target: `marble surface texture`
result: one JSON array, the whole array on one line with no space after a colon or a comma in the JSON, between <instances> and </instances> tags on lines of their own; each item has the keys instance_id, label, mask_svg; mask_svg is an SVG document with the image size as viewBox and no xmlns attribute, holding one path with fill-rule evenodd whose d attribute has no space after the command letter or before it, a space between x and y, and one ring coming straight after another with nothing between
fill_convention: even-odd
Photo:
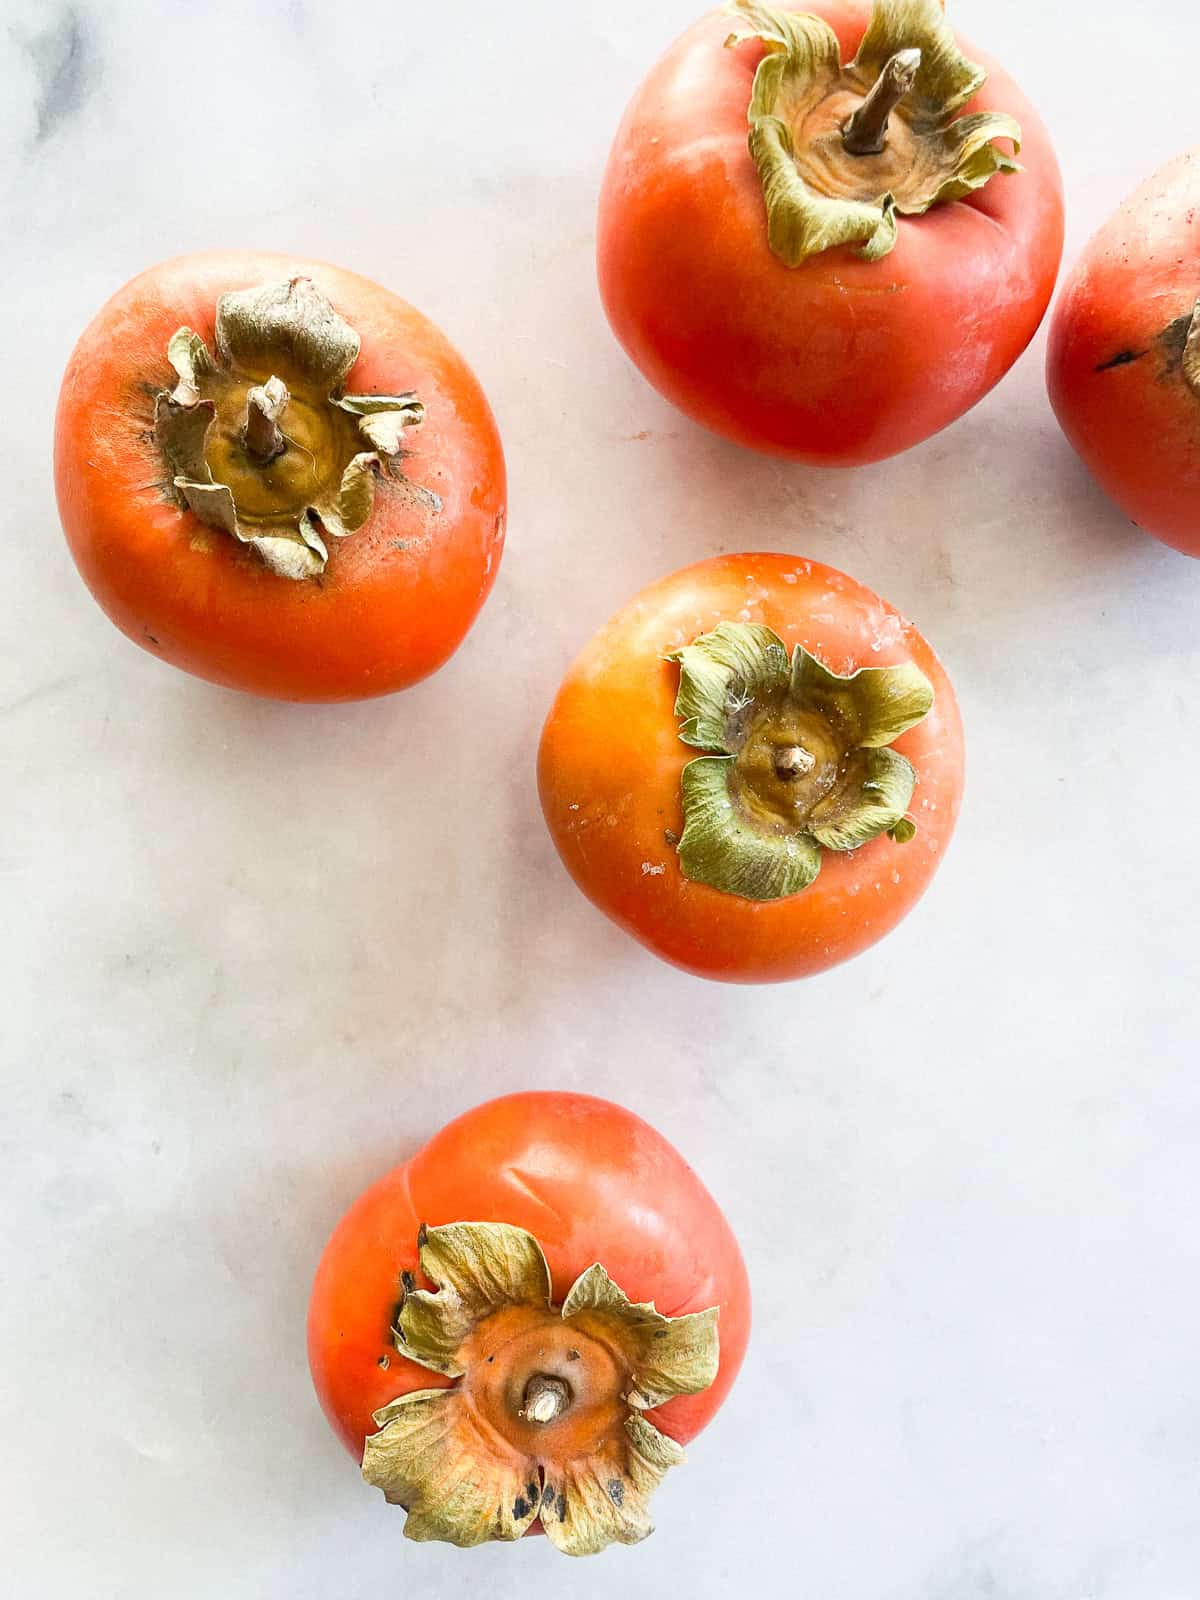
<instances>
[{"instance_id":1,"label":"marble surface texture","mask_svg":"<svg viewBox=\"0 0 1200 1600\"><path fill-rule=\"evenodd\" d=\"M906 457L862 471L821 473L757 458L704 435L652 394L608 336L593 280L593 203L607 143L636 78L695 12L694 0L484 2L5 0L0 25L0 210L5 316L0 840L3 1098L0 1102L0 1589L14 1600L158 1600L565 1594L835 1600L1193 1600L1200 1591L1200 1058L1196 1013L1200 840L1194 816L1200 567L1145 539L1096 491L1060 436L1043 394L1042 339L978 409ZM74 338L110 291L157 257L220 245L271 247L339 260L389 284L441 322L481 375L502 426L511 470L510 543L494 597L455 661L415 692L359 707L313 710L253 701L171 672L120 638L83 592L58 531L48 460L56 386ZM591 1563L566 1564L542 1540L465 1554L414 1545L329 1434L310 1394L302 1331L310 1274L329 1228L359 1188L468 1104L518 1086L564 1086L619 1098L662 1127L701 1171L743 1238L757 1296L757 1336L733 1399L659 1494L654 1539ZM929 896L896 935L853 964L806 984L756 992L709 985L663 967L595 914L563 876L540 822L531 771L541 713L574 649L633 590L694 557L760 545L846 566L921 624L957 681L970 743L969 793L958 837ZM1068 257L1140 177L1193 141L1200 12L1179 0L1058 6L955 0L956 21L1007 63L1049 120L1070 191Z\"/></svg>"}]
</instances>

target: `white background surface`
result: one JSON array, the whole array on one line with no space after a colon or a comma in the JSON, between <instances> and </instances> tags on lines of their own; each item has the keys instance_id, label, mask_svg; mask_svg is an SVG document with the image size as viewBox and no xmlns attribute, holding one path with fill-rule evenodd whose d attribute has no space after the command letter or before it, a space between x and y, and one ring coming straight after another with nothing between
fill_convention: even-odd
<instances>
[{"instance_id":1,"label":"white background surface","mask_svg":"<svg viewBox=\"0 0 1200 1600\"><path fill-rule=\"evenodd\" d=\"M703 435L650 392L607 334L592 279L593 202L608 141L636 79L694 13L693 0L491 3L5 3L0 30L4 324L2 701L0 1236L1 1589L16 1600L464 1595L739 1595L830 1600L1192 1600L1200 1588L1200 1082L1196 1039L1198 566L1144 539L1093 488L1058 433L1043 394L1041 342L975 412L902 460L847 474L761 460ZM511 472L510 543L495 594L463 650L435 680L387 702L316 710L248 700L176 674L124 642L83 592L58 531L48 461L56 386L73 340L110 291L157 257L229 244L334 258L388 284L440 321L476 368L500 418ZM310 1394L302 1334L309 1279L328 1230L359 1188L470 1103L519 1086L575 1087L623 1100L663 1129L698 1167L742 1236L756 1290L757 1337L732 1400L657 1497L658 1533L643 1547L569 1565L541 1541L465 1554L412 1544L330 1435ZM969 795L957 840L928 898L897 934L851 965L804 985L746 992L683 977L642 952L583 902L557 864L537 810L531 769L542 712L571 654L643 583L704 554L757 545L832 561L880 590L927 631L956 681L969 731ZM1139 178L1192 141L1200 14L1180 0L1089 7L959 0L954 20L1006 62L1050 122L1069 189L1068 257Z\"/></svg>"}]
</instances>

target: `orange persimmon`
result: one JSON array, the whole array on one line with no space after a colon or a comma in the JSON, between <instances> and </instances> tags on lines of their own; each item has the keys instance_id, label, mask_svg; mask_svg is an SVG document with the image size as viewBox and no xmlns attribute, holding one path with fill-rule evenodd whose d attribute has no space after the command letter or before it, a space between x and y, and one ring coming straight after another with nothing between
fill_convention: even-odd
<instances>
[{"instance_id":1,"label":"orange persimmon","mask_svg":"<svg viewBox=\"0 0 1200 1600\"><path fill-rule=\"evenodd\" d=\"M537 771L543 810L558 853L579 887L601 910L659 956L697 975L739 982L777 981L817 973L862 951L893 928L923 894L944 854L960 808L964 755L959 711L949 679L924 637L889 605L844 573L794 556L759 553L724 556L679 571L642 592L592 639L570 669L547 716Z\"/></svg>"},{"instance_id":2,"label":"orange persimmon","mask_svg":"<svg viewBox=\"0 0 1200 1600\"><path fill-rule=\"evenodd\" d=\"M74 349L63 382L56 423L55 466L60 516L78 568L97 601L126 636L164 660L219 684L283 699L336 702L403 689L439 667L459 645L492 586L503 544L506 486L502 448L488 402L464 361L429 319L381 286L337 267L279 255L214 252L158 264L122 288L97 315Z\"/></svg>"},{"instance_id":3,"label":"orange persimmon","mask_svg":"<svg viewBox=\"0 0 1200 1600\"><path fill-rule=\"evenodd\" d=\"M1147 179L1096 233L1071 271L1051 319L1047 358L1048 392L1058 420L1078 454L1110 497L1147 533L1186 554L1200 557L1200 244L1200 150L1188 150Z\"/></svg>"},{"instance_id":4,"label":"orange persimmon","mask_svg":"<svg viewBox=\"0 0 1200 1600\"><path fill-rule=\"evenodd\" d=\"M739 0L699 19L654 65L625 112L608 161L599 202L597 268L604 308L617 339L651 384L696 422L738 443L822 465L852 465L881 459L912 446L953 421L997 383L1028 344L1048 304L1062 251L1063 210L1060 178L1047 132L1012 79L951 31L933 0L899 0L871 9L860 0L809 0L775 5Z\"/></svg>"},{"instance_id":5,"label":"orange persimmon","mask_svg":"<svg viewBox=\"0 0 1200 1600\"><path fill-rule=\"evenodd\" d=\"M495 1099L461 1116L363 1194L338 1224L323 1254L312 1291L308 1325L309 1360L318 1397L338 1437L388 1499L407 1508L406 1535L463 1545L514 1539L539 1526L568 1554L589 1554L613 1542L634 1543L651 1531L646 1505L653 1487L726 1399L750 1335L750 1296L743 1259L729 1225L695 1173L657 1131L618 1105L578 1093L534 1092Z\"/></svg>"}]
</instances>

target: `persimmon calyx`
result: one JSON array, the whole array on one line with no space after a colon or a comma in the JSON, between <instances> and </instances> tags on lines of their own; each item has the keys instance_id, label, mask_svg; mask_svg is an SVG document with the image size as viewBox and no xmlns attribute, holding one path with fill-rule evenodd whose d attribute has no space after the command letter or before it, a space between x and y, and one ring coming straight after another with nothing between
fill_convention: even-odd
<instances>
[{"instance_id":1,"label":"persimmon calyx","mask_svg":"<svg viewBox=\"0 0 1200 1600\"><path fill-rule=\"evenodd\" d=\"M887 832L897 844L911 840L917 828L907 815L917 777L911 763L889 746L928 714L933 704L933 687L915 663L864 669L840 677L799 644L791 656L774 630L760 624L725 622L667 658L681 666L676 706L682 742L710 752L685 766L681 782L685 825L676 848L685 877L751 900L773 900L804 891L819 875L823 850L852 851Z\"/></svg>"},{"instance_id":2,"label":"persimmon calyx","mask_svg":"<svg viewBox=\"0 0 1200 1600\"><path fill-rule=\"evenodd\" d=\"M632 1304L598 1263L581 1273L559 1308L551 1304L551 1275L540 1247L531 1234L505 1223L458 1223L419 1231L420 1270L438 1289L426 1292L407 1275L394 1329L395 1346L406 1358L456 1381L451 1388L423 1389L402 1396L374 1414L379 1431L365 1441L363 1477L406 1510L405 1536L466 1546L520 1538L538 1517L553 1545L569 1555L593 1554L613 1543L634 1544L651 1533L648 1500L667 1469L683 1461L683 1450L642 1413L678 1395L698 1393L711 1385L718 1371L717 1308L667 1318L651 1304Z\"/></svg>"},{"instance_id":3,"label":"persimmon calyx","mask_svg":"<svg viewBox=\"0 0 1200 1600\"><path fill-rule=\"evenodd\" d=\"M343 538L361 528L373 511L376 481L384 472L405 482L399 468L406 430L422 423L425 409L416 394L346 396L340 386L359 355L360 338L309 278L297 278L220 296L216 308L215 356L196 332L181 327L168 342L167 357L178 381L155 397L155 437L167 463L171 497L206 524L255 549L271 572L291 580L319 576L328 561L327 537ZM427 490L415 491L439 505Z\"/></svg>"},{"instance_id":4,"label":"persimmon calyx","mask_svg":"<svg viewBox=\"0 0 1200 1600\"><path fill-rule=\"evenodd\" d=\"M837 35L823 19L807 14L775 10L751 0L733 0L728 9L740 24L725 41L730 46L757 39L766 49L756 72L748 112L750 149L763 186L770 248L789 267L838 245L853 245L866 260L877 260L894 248L899 215L915 215L978 189L996 174L1019 172L1020 127L1004 113L958 114L986 80L985 71L962 56L937 0L878 0L854 60L843 66ZM997 138L1012 142L1013 156L996 146Z\"/></svg>"},{"instance_id":5,"label":"persimmon calyx","mask_svg":"<svg viewBox=\"0 0 1200 1600\"><path fill-rule=\"evenodd\" d=\"M1196 398L1200 400L1200 299L1198 299L1191 314L1181 352L1180 365L1184 380Z\"/></svg>"}]
</instances>

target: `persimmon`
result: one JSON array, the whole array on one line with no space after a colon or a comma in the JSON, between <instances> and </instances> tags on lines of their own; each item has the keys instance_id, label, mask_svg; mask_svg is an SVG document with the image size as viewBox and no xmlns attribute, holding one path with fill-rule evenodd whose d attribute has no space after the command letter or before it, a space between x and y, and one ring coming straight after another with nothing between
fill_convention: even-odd
<instances>
[{"instance_id":1,"label":"persimmon","mask_svg":"<svg viewBox=\"0 0 1200 1600\"><path fill-rule=\"evenodd\" d=\"M871 13L860 0L815 0L796 9L739 0L697 22L655 65L625 114L608 161L599 204L597 273L608 320L631 359L664 396L701 424L739 443L817 464L851 465L889 457L943 428L980 399L1005 373L1033 336L1048 304L1062 251L1062 187L1047 132L1010 77L953 34L936 0L880 0Z\"/></svg>"},{"instance_id":2,"label":"persimmon","mask_svg":"<svg viewBox=\"0 0 1200 1600\"><path fill-rule=\"evenodd\" d=\"M407 1510L406 1536L463 1545L512 1540L539 1526L560 1550L579 1556L648 1535L650 1492L728 1396L750 1336L750 1291L738 1244L715 1202L679 1153L646 1123L617 1105L585 1095L545 1092L510 1095L468 1111L362 1194L337 1226L317 1268L307 1328L314 1385L329 1421L370 1482Z\"/></svg>"},{"instance_id":3,"label":"persimmon","mask_svg":"<svg viewBox=\"0 0 1200 1600\"><path fill-rule=\"evenodd\" d=\"M797 557L762 553L724 556L679 571L642 592L592 639L569 670L544 724L538 769L542 807L555 845L572 878L594 904L656 954L696 975L739 982L779 981L820 972L868 947L895 926L924 892L944 854L960 808L964 760L961 723L951 682L924 637L889 605L844 573Z\"/></svg>"},{"instance_id":4,"label":"persimmon","mask_svg":"<svg viewBox=\"0 0 1200 1600\"><path fill-rule=\"evenodd\" d=\"M1069 276L1051 319L1047 359L1048 390L1055 413L1070 442L1105 491L1142 530L1188 555L1200 554L1200 148L1185 152L1146 180L1092 238Z\"/></svg>"},{"instance_id":5,"label":"persimmon","mask_svg":"<svg viewBox=\"0 0 1200 1600\"><path fill-rule=\"evenodd\" d=\"M220 253L187 256L157 265L122 288L99 313L73 350L62 386L56 425L55 466L60 516L79 571L100 605L127 637L162 659L216 683L288 700L335 701L378 695L405 687L438 668L460 644L493 584L503 544L506 488L502 447L486 398L468 367L435 326L417 310L374 282L333 266L279 255Z\"/></svg>"}]
</instances>

